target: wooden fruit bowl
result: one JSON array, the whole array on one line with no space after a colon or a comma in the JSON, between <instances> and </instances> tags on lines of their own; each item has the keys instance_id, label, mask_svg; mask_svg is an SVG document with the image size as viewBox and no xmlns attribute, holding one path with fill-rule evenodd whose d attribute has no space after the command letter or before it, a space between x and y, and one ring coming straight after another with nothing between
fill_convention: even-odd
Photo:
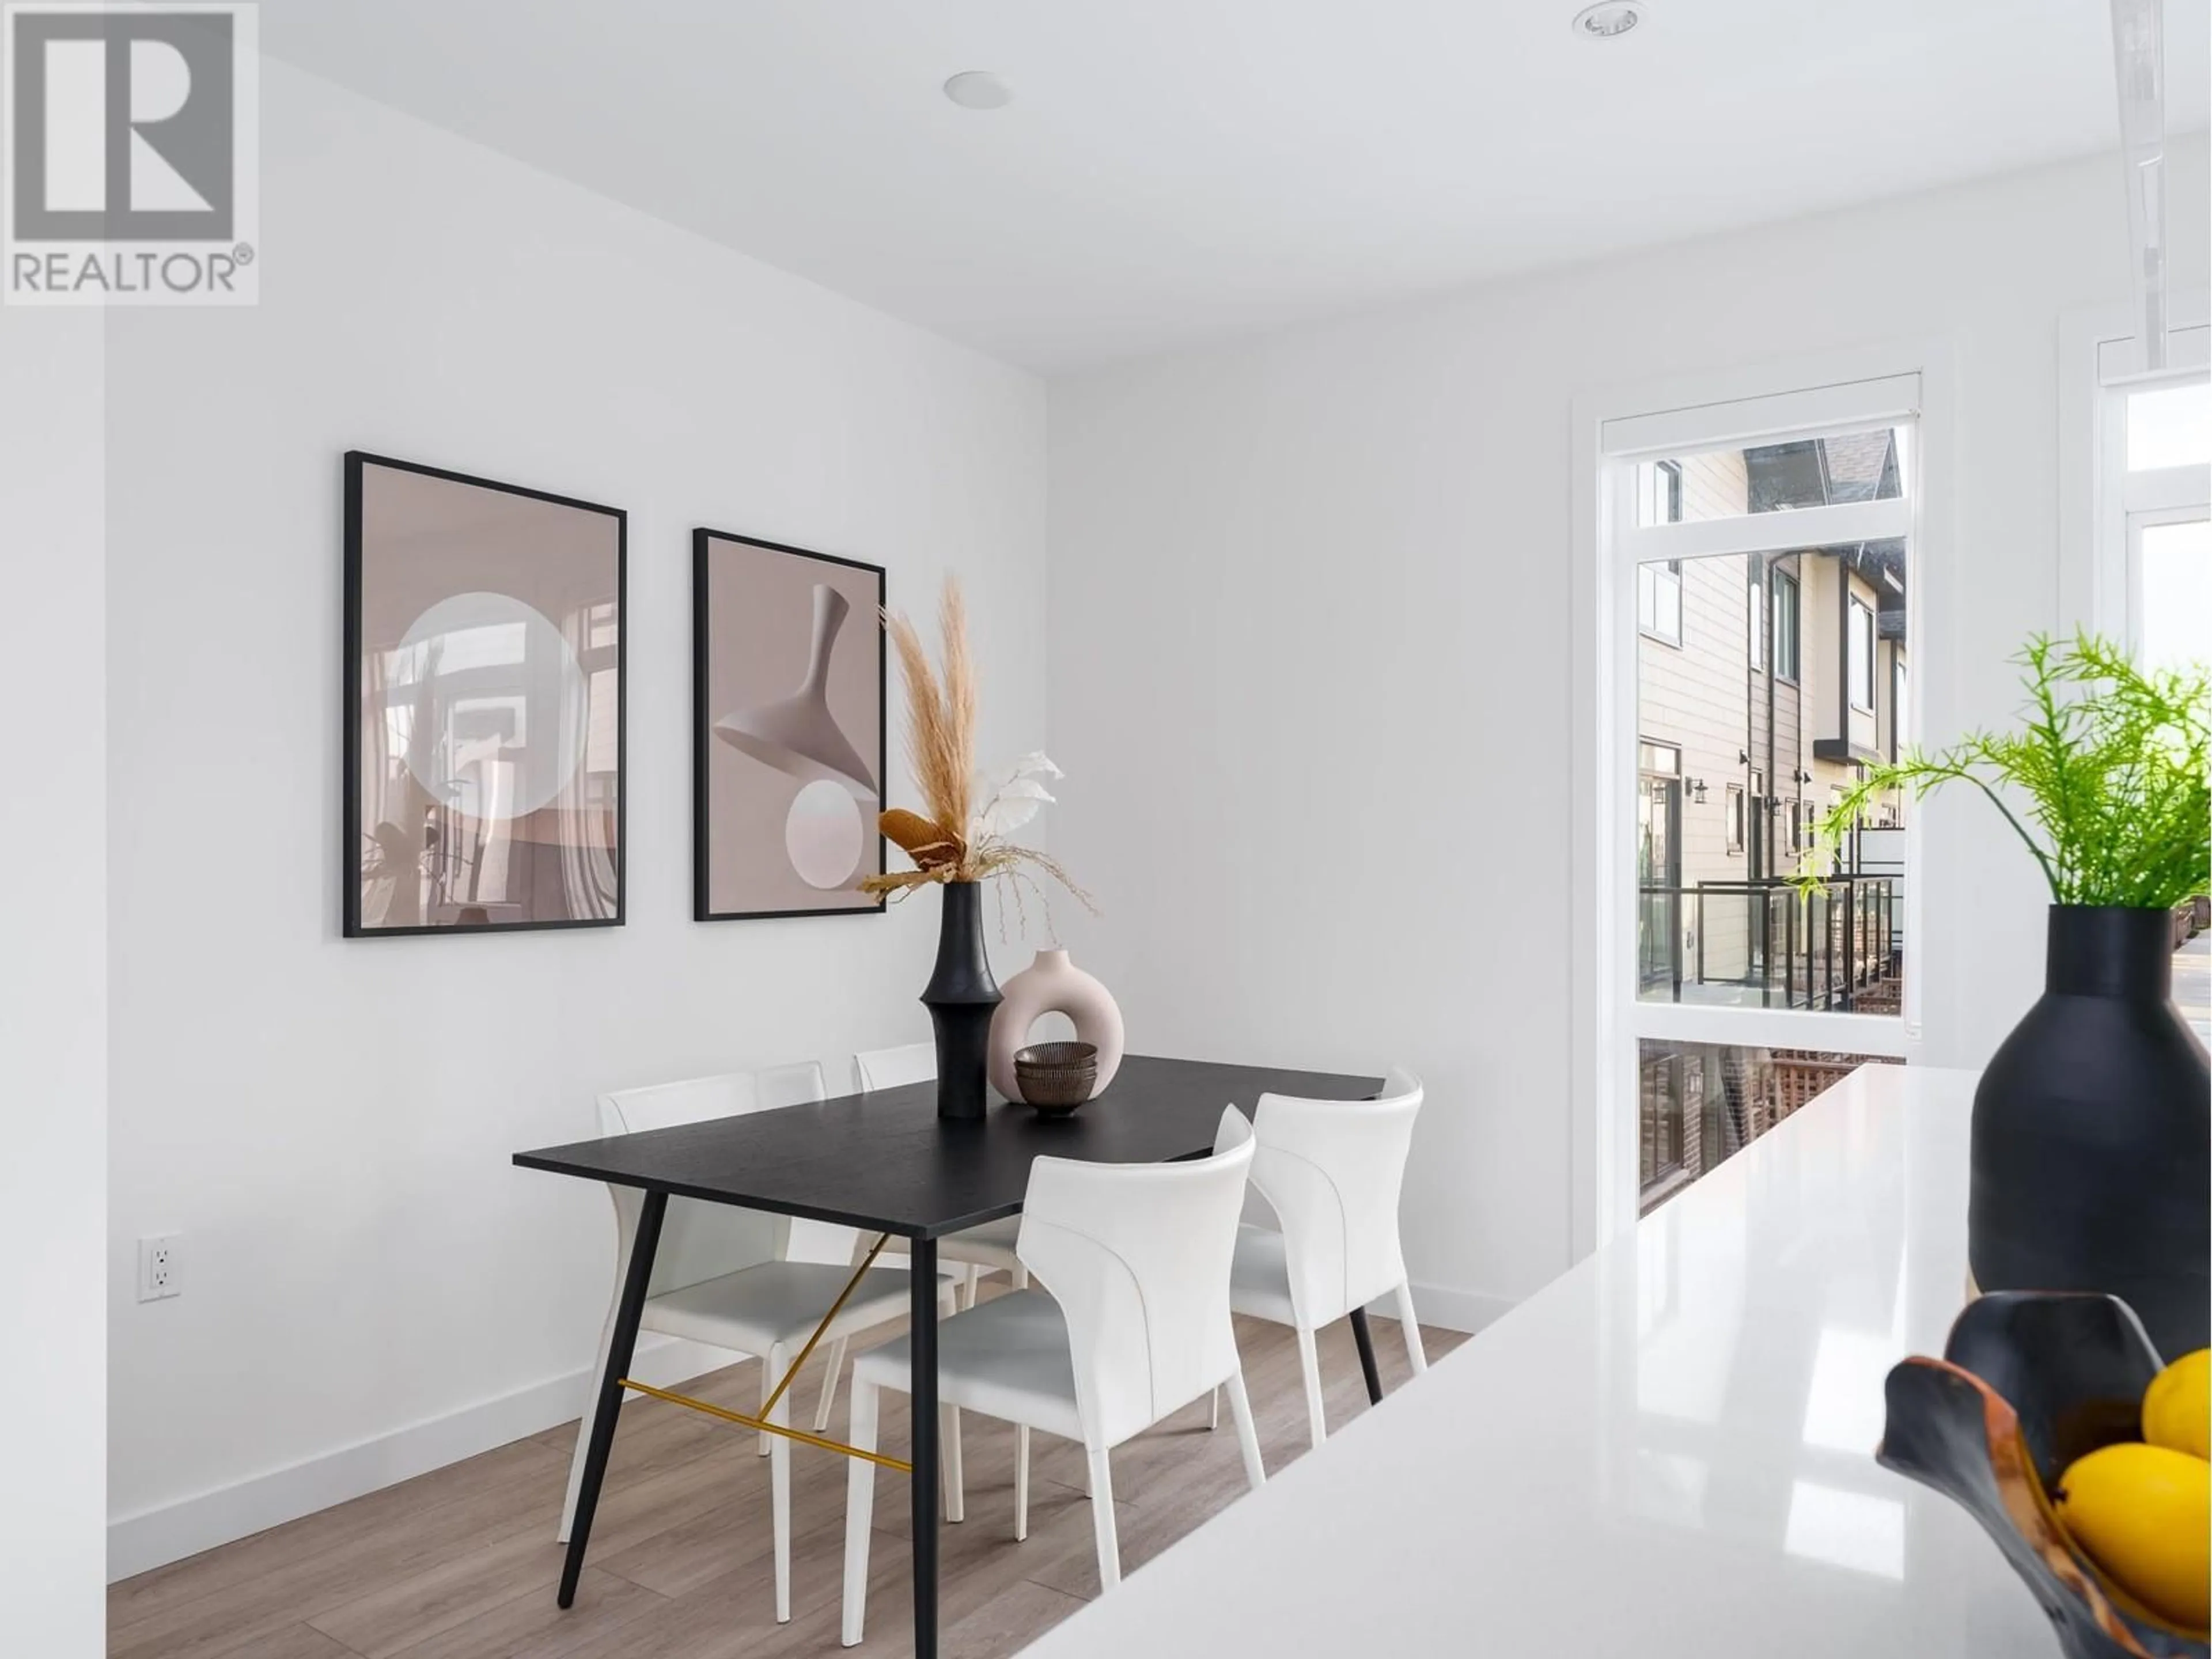
<instances>
[{"instance_id":1,"label":"wooden fruit bowl","mask_svg":"<svg viewBox=\"0 0 2212 1659\"><path fill-rule=\"evenodd\" d=\"M1943 1493L1972 1514L2024 1579L2051 1620L2068 1659L2209 1659L2205 1632L2179 1632L2144 1608L2098 1570L2061 1527L2048 1496L2069 1463L2100 1446L2137 1438L2141 1398L2161 1364L2134 1312L2116 1297L2092 1293L1998 1292L1983 1296L1967 1306L1951 1328L1942 1359L1911 1357L1893 1368L1886 1382L1887 1423L1877 1461Z\"/></svg>"}]
</instances>

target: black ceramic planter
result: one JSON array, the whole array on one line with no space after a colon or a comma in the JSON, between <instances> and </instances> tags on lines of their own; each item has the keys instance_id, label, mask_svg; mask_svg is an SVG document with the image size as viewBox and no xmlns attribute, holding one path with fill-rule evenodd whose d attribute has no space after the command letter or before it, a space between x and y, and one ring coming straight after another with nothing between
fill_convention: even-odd
<instances>
[{"instance_id":1,"label":"black ceramic planter","mask_svg":"<svg viewBox=\"0 0 2212 1659\"><path fill-rule=\"evenodd\" d=\"M2207 1346L2212 1177L2212 1077L2204 1048L2171 1004L2171 921L2166 910L2054 905L2049 914L2046 991L1994 1055L1977 1090L1973 1114L1968 1254L1980 1290L2100 1291L2121 1297L2136 1311L2156 1348L2169 1359Z\"/></svg>"},{"instance_id":2,"label":"black ceramic planter","mask_svg":"<svg viewBox=\"0 0 2212 1659\"><path fill-rule=\"evenodd\" d=\"M1002 997L988 963L982 937L980 883L949 882L939 884L943 905L939 951L933 974L921 997L933 1019L937 1062L939 1115L951 1118L981 1118L987 1109L988 1042L994 1013Z\"/></svg>"}]
</instances>

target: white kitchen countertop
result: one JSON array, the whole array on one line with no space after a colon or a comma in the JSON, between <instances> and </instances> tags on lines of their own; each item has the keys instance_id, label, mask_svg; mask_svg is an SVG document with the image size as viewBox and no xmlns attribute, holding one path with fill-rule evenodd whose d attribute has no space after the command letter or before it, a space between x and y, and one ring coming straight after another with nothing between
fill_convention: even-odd
<instances>
[{"instance_id":1,"label":"white kitchen countertop","mask_svg":"<svg viewBox=\"0 0 2212 1659\"><path fill-rule=\"evenodd\" d=\"M1764 1656L1881 1659L1957 1655L2045 1659L2058 1648L2028 1591L1963 1510L1875 1464L1887 1369L1907 1352L1937 1353L1963 1298L1971 1073L1875 1066L1860 1071L1414 1380L1026 1650L1036 1659L1237 1655Z\"/></svg>"}]
</instances>

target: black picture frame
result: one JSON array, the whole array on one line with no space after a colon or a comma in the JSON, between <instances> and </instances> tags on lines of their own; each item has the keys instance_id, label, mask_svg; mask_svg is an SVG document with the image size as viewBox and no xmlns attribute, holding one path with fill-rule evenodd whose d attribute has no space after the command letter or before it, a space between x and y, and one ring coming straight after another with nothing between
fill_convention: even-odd
<instances>
[{"instance_id":1,"label":"black picture frame","mask_svg":"<svg viewBox=\"0 0 2212 1659\"><path fill-rule=\"evenodd\" d=\"M628 511L546 490L356 448L343 453L343 609L341 673L341 807L342 936L349 939L533 932L622 927L627 922L628 764L627 696L628 629L627 597ZM395 471L506 494L612 519L615 529L616 684L615 892L613 914L610 916L382 927L364 925L362 912L363 851L361 790L364 548L363 480L369 467Z\"/></svg>"},{"instance_id":2,"label":"black picture frame","mask_svg":"<svg viewBox=\"0 0 2212 1659\"><path fill-rule=\"evenodd\" d=\"M878 894L874 903L715 910L709 894L709 829L714 805L709 763L714 717L709 705L709 670L713 643L709 599L714 544L728 543L871 574L876 584L875 613L867 618L876 639L877 744L874 758L878 790L887 783L888 647L880 617L888 594L885 567L870 562L702 526L693 530L693 728L692 762L693 920L702 922L846 916L882 916L887 910L887 896ZM885 868L887 842L878 827L875 833L877 869Z\"/></svg>"}]
</instances>

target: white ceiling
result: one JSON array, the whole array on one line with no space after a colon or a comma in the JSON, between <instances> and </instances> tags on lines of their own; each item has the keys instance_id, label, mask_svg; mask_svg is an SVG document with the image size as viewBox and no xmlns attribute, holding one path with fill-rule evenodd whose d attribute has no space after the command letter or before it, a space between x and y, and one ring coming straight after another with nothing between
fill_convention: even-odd
<instances>
[{"instance_id":1,"label":"white ceiling","mask_svg":"<svg viewBox=\"0 0 2212 1659\"><path fill-rule=\"evenodd\" d=\"M793 272L1011 361L1050 372L1553 264L2116 148L2118 129L2106 0L1651 0L1649 23L1619 41L1584 42L1569 27L1580 0L271 0L263 7L264 46L296 64ZM2167 0L2170 131L2203 126L2211 42L2203 0ZM1012 107L983 114L955 107L939 90L948 74L996 70L1016 88Z\"/></svg>"}]
</instances>

